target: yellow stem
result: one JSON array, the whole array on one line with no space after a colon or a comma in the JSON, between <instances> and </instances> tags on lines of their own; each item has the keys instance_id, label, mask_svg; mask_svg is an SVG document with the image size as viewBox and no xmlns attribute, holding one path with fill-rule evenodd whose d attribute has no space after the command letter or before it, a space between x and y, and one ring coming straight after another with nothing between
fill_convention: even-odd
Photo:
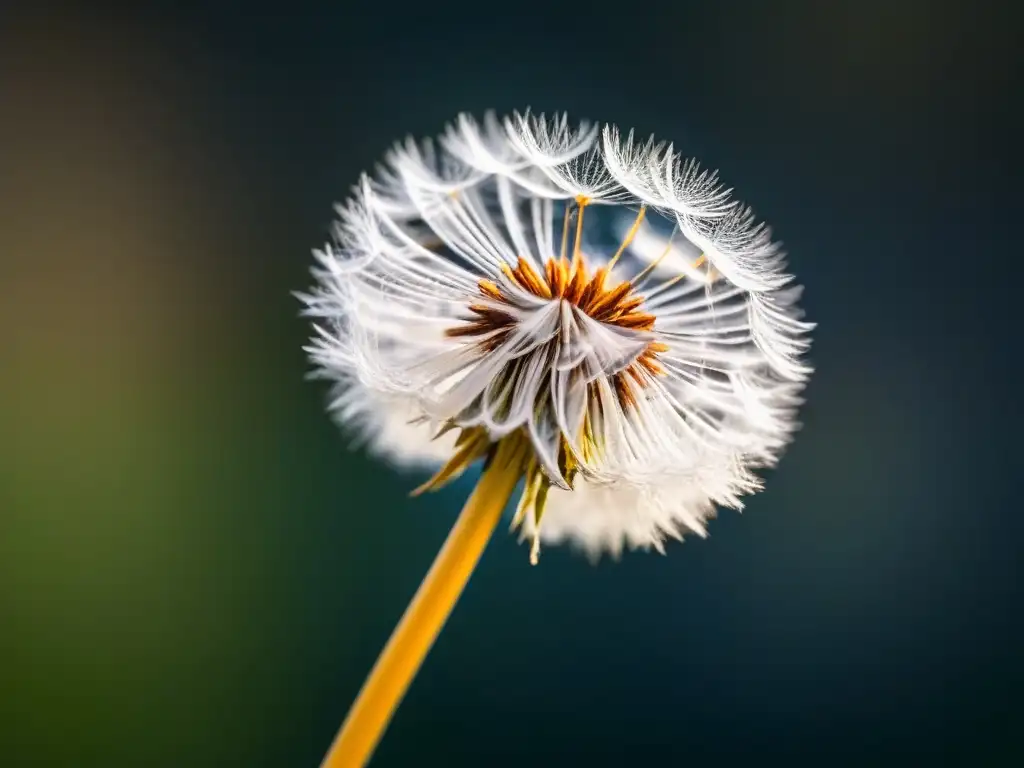
<instances>
[{"instance_id":1,"label":"yellow stem","mask_svg":"<svg viewBox=\"0 0 1024 768\"><path fill-rule=\"evenodd\" d=\"M582 260L581 249L581 242L584 214L586 205L589 203L589 199L581 195L576 198L578 206L578 216L574 242L572 264L572 272L578 271Z\"/></svg>"},{"instance_id":2,"label":"yellow stem","mask_svg":"<svg viewBox=\"0 0 1024 768\"><path fill-rule=\"evenodd\" d=\"M615 254L606 265L606 269L610 271L614 266L624 251L632 242L645 215L646 209L646 205L641 205L638 213L633 223Z\"/></svg>"},{"instance_id":3,"label":"yellow stem","mask_svg":"<svg viewBox=\"0 0 1024 768\"><path fill-rule=\"evenodd\" d=\"M450 532L434 562L374 666L320 768L361 768L366 765L396 709L460 596L484 550L521 475L522 469L518 446L512 441L501 441L491 464L485 471Z\"/></svg>"}]
</instances>

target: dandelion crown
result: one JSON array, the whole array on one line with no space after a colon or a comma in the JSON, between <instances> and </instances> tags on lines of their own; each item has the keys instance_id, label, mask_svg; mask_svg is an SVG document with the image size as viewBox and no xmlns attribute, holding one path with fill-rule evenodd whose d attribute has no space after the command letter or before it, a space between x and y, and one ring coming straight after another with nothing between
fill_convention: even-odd
<instances>
[{"instance_id":1,"label":"dandelion crown","mask_svg":"<svg viewBox=\"0 0 1024 768\"><path fill-rule=\"evenodd\" d=\"M483 459L485 475L377 667L386 667L388 653L424 656L433 637L411 641L417 651L392 649L417 606L432 580L460 581L453 593L437 598L436 635L519 481L524 481L513 523L531 543L531 561L536 564L540 542L570 542L594 556L627 548L662 548L664 540L691 531L702 536L716 506L741 507L741 497L761 487L753 470L774 464L796 428L795 413L810 367L802 361L811 328L796 305L800 294L768 229L709 172L677 154L671 144L637 140L609 125L571 125L565 117L525 114L505 118L459 116L436 141L406 141L394 147L373 176L364 175L339 213L331 243L315 253L314 288L300 296L316 330L308 351L319 375L333 383L332 409L340 421L357 427L373 448L396 464L435 464L438 473L419 490L435 489ZM389 694L373 700L376 676L391 674L375 669L325 765L362 765L418 664L406 660ZM466 562L455 578L442 565L448 547ZM478 521L460 525L486 506Z\"/></svg>"},{"instance_id":2,"label":"dandelion crown","mask_svg":"<svg viewBox=\"0 0 1024 768\"><path fill-rule=\"evenodd\" d=\"M490 113L480 124L464 114L436 142L408 140L392 150L375 177L364 177L340 212L333 242L317 253L316 287L303 298L317 330L309 352L321 375L336 383L333 407L343 420L358 423L377 448L398 463L446 462L425 488L437 488L478 459L491 457L502 440L522 444L514 455L525 482L515 521L534 543L570 541L593 554L629 547L661 547L663 538L689 530L702 535L716 505L741 507L740 496L759 488L751 470L774 462L796 426L793 415L809 368L800 361L811 325L800 320L798 294L770 232L709 173L677 155L671 145L636 141L611 126L571 126L563 115L547 119L526 114L499 121Z\"/></svg>"}]
</instances>

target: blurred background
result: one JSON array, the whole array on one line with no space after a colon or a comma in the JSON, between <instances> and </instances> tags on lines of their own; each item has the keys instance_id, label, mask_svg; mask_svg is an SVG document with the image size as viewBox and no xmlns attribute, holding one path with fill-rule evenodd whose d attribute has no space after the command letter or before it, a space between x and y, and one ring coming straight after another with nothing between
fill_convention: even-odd
<instances>
[{"instance_id":1,"label":"blurred background","mask_svg":"<svg viewBox=\"0 0 1024 768\"><path fill-rule=\"evenodd\" d=\"M512 537L498 535L382 743L373 766L721 765L737 759L1019 765L1024 681L1020 503L1021 443L1007 427L1020 392L1011 277L1020 260L1011 203L1020 183L1002 146L1019 87L1010 53L1013 26L968 3L677 3L510 10L373 4L151 4L135 13L13 3L0 11L0 764L14 766L317 766L370 666L434 555L467 492L466 483L414 502L406 495L424 477L398 474L356 452L324 414L324 388L303 381L305 328L290 290L306 288L311 248L325 241L334 203L396 138L434 134L460 110L558 109L655 133L722 172L785 241L817 330L804 429L760 496L712 523L710 538L593 566L571 551L548 548L536 569Z\"/></svg>"}]
</instances>

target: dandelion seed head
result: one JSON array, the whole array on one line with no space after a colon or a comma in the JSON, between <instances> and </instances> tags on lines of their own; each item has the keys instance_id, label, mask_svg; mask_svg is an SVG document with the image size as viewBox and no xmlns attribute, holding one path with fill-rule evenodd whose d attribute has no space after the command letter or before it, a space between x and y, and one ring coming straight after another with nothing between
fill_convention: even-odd
<instances>
[{"instance_id":1,"label":"dandelion seed head","mask_svg":"<svg viewBox=\"0 0 1024 768\"><path fill-rule=\"evenodd\" d=\"M635 548L662 549L664 539L706 533L706 522L719 506L739 508L743 496L760 489L755 470L775 463L794 433L801 392L811 369L804 360L811 329L797 305L800 293L768 228L708 171L678 154L672 145L621 134L618 129L523 113L505 118L459 116L437 140L403 140L392 149L374 175L365 175L341 207L330 243L316 253L313 289L299 296L316 329L307 350L319 376L333 382L331 410L395 464L444 464L426 488L438 487L509 439L530 445L520 469L525 485L513 523L530 542L533 559L540 542L569 542L593 556Z\"/></svg>"}]
</instances>

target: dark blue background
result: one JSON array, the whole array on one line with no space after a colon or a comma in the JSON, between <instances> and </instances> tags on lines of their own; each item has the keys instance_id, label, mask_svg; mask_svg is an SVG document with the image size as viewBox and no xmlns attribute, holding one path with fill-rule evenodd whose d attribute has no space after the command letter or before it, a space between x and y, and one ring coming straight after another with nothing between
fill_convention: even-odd
<instances>
[{"instance_id":1,"label":"dark blue background","mask_svg":"<svg viewBox=\"0 0 1024 768\"><path fill-rule=\"evenodd\" d=\"M672 4L403 6L399 4L177 4L135 13L22 7L0 15L0 356L0 734L4 765L316 766L365 675L463 502L465 483L415 502L406 495L423 477L401 475L354 453L323 413L323 389L302 381L304 328L289 290L306 287L310 248L323 242L335 202L397 137L435 133L460 110L556 109L654 133L713 167L767 218L786 245L816 331L804 431L743 516L728 512L711 525L711 537L593 567L571 552L549 548L536 569L513 539L499 534L380 746L374 766L717 765L781 758L795 763L1019 765L1022 710L1020 440L1013 428L1019 396L1019 178L1008 145L1019 88L1010 22L969 3L679 3Z\"/></svg>"}]
</instances>

